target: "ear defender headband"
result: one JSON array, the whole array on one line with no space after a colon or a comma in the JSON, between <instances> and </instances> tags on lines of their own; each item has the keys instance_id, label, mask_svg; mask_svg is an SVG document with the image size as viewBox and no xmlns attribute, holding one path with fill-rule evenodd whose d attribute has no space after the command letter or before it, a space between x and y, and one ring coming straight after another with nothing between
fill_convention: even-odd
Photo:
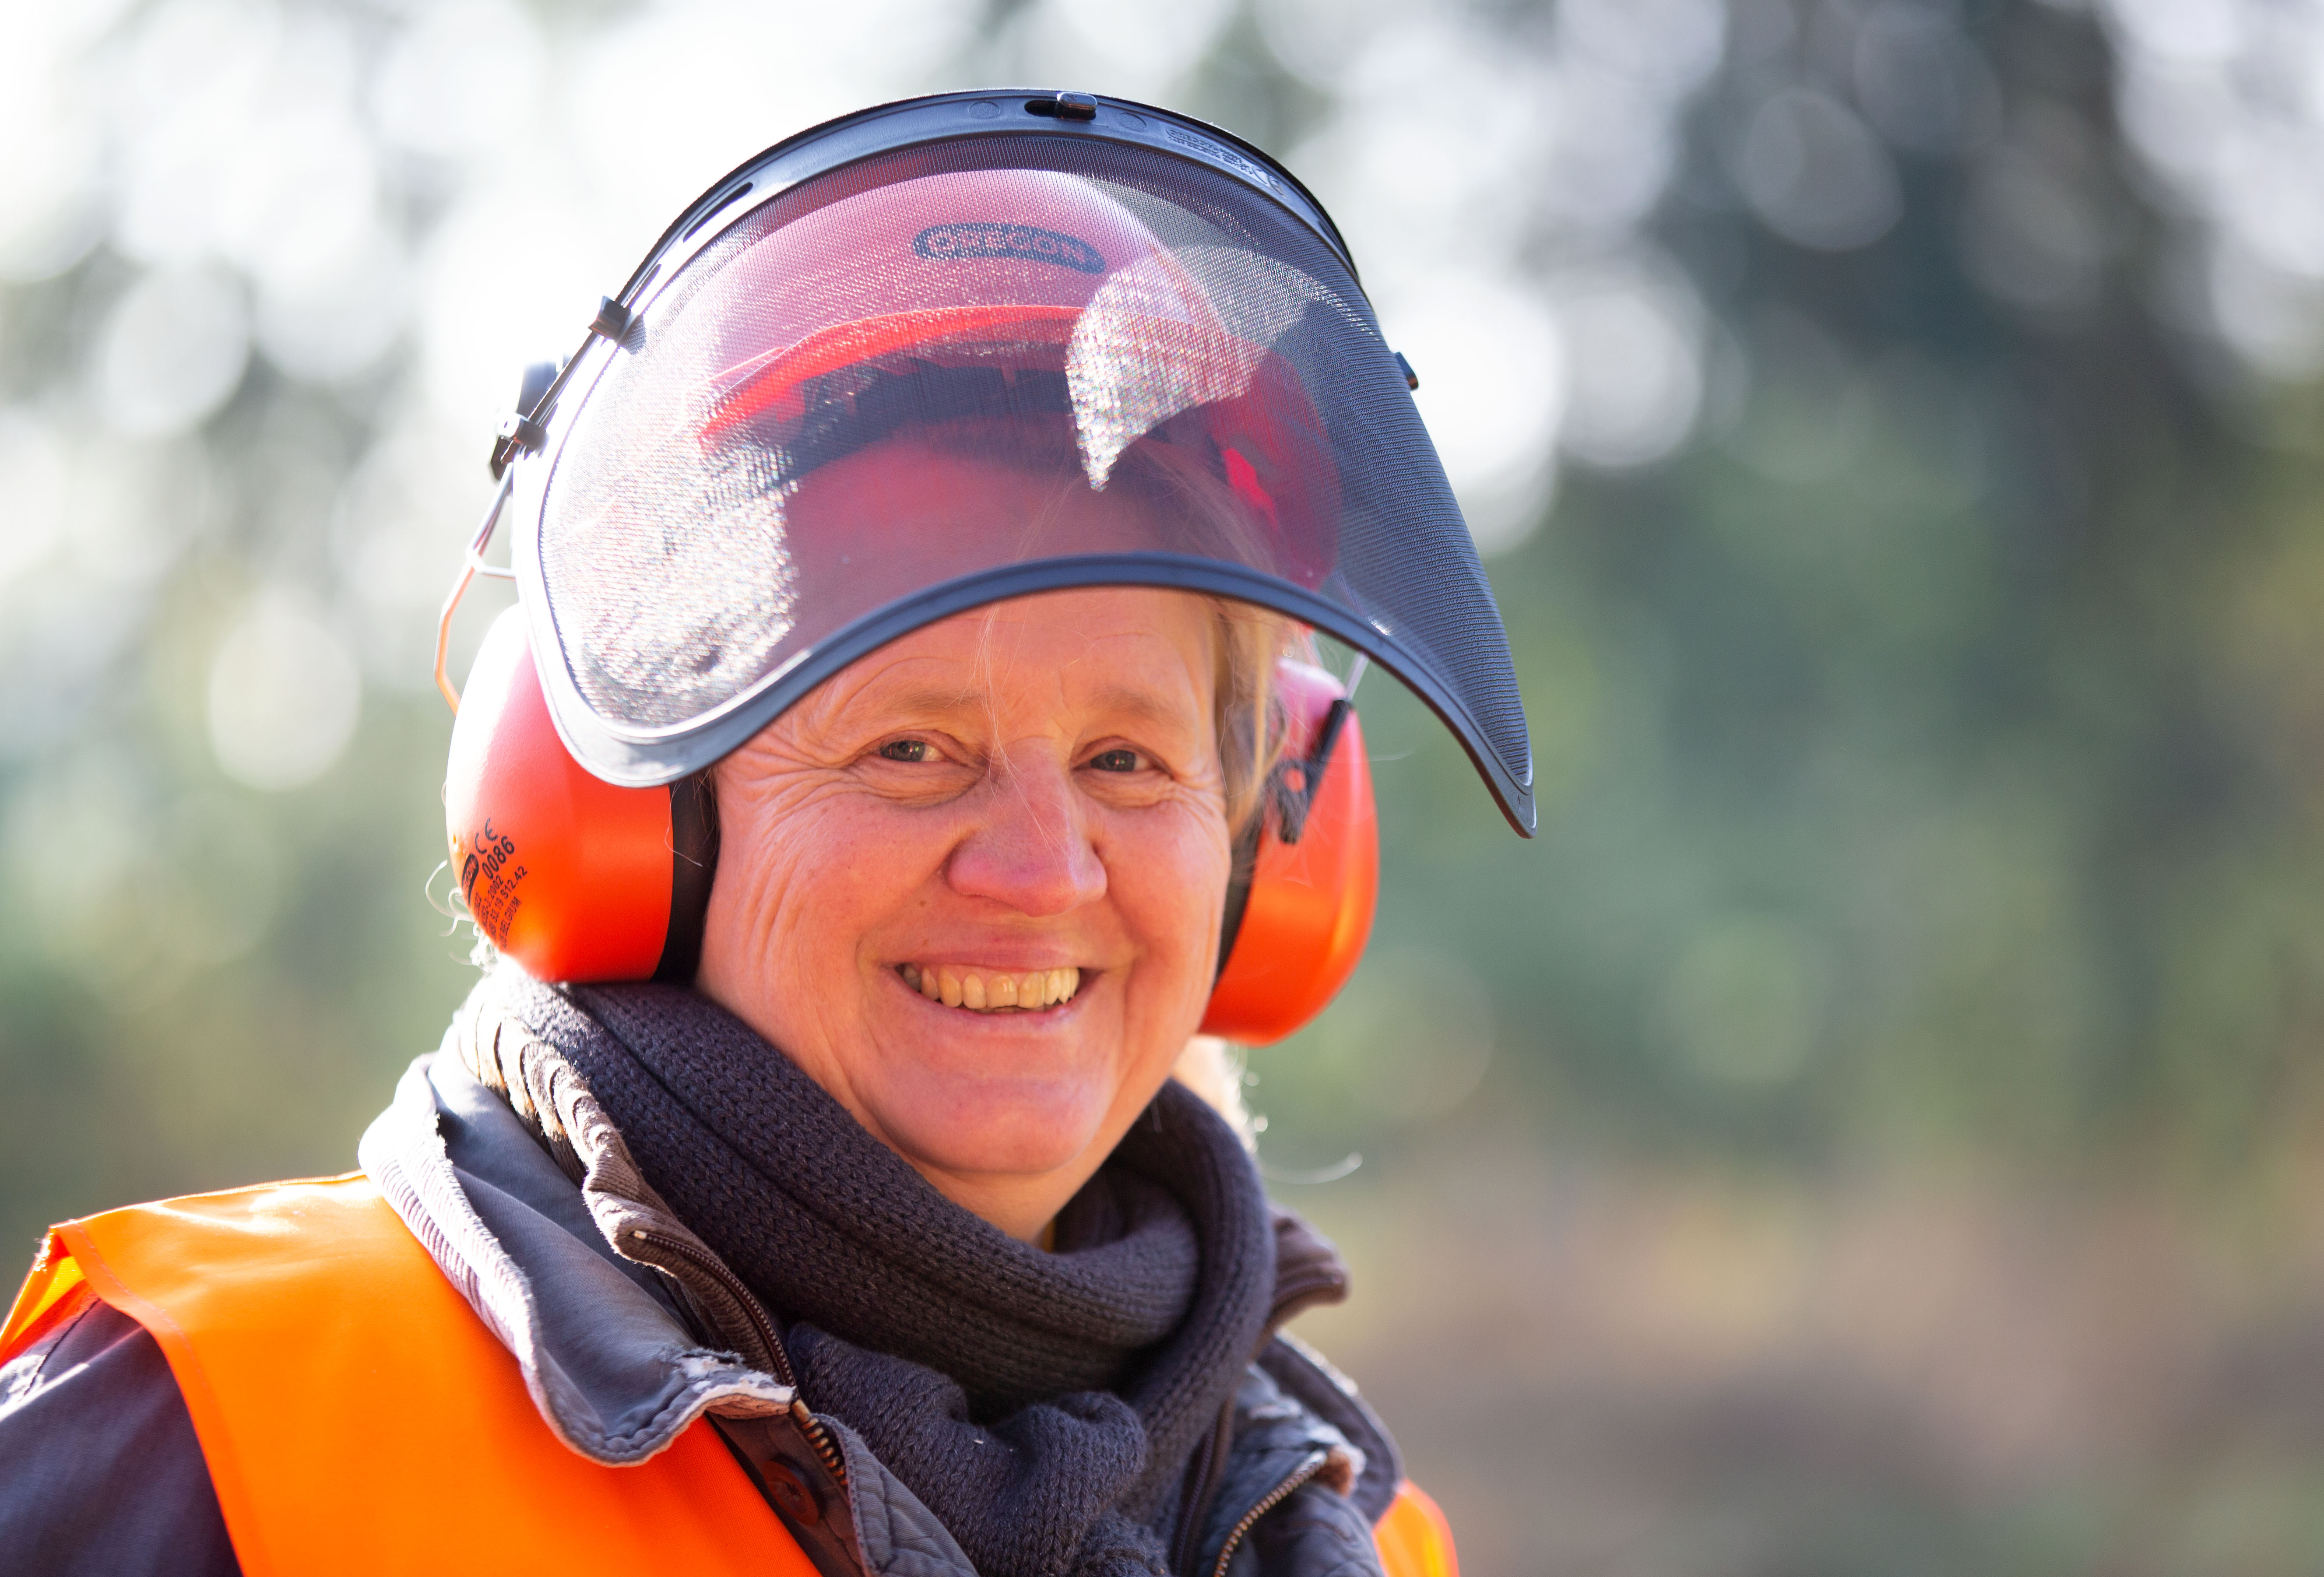
<instances>
[{"instance_id":1,"label":"ear defender headband","mask_svg":"<svg viewBox=\"0 0 2324 1577\"><path fill-rule=\"evenodd\" d=\"M1417 378L1385 342L1337 228L1296 178L1250 144L1173 112L1096 96L996 91L930 96L857 112L775 145L716 182L666 231L564 363L532 367L491 455L498 488L439 622L436 678L456 713L445 792L452 867L482 935L546 981L693 980L719 847L709 770L846 665L941 618L1028 595L1095 586L1165 587L1265 607L1355 651L1348 688L1317 668L1284 661L1274 678L1283 752L1237 845L1204 1031L1254 1044L1287 1037L1322 1011L1360 958L1378 902L1377 816L1351 686L1368 662L1384 665L1448 725L1517 831L1534 827L1530 741L1499 608L1412 394ZM452 612L476 574L510 576L520 596L486 637L463 702L443 673ZM510 568L487 569L483 550L505 524Z\"/></svg>"},{"instance_id":2,"label":"ear defender headband","mask_svg":"<svg viewBox=\"0 0 2324 1577\"><path fill-rule=\"evenodd\" d=\"M566 749L554 728L518 609L496 619L473 667L455 724L445 796L452 865L479 930L538 979L576 982L654 979L684 984L694 978L718 846L715 810L699 775L659 788L620 788L592 775ZM1288 731L1284 759L1266 781L1260 811L1239 848L1222 930L1220 970L1201 1030L1244 1043L1265 1044L1292 1035L1327 1006L1360 960L1376 912L1379 862L1376 812L1360 722L1339 683L1321 669L1286 660L1277 678Z\"/></svg>"}]
</instances>

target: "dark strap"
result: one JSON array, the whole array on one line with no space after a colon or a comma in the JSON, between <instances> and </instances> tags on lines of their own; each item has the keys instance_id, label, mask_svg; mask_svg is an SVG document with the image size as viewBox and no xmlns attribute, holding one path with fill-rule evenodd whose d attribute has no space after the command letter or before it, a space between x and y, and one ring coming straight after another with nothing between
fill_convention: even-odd
<instances>
[{"instance_id":1,"label":"dark strap","mask_svg":"<svg viewBox=\"0 0 2324 1577\"><path fill-rule=\"evenodd\" d=\"M767 1417L733 1418L708 1416L710 1422L767 1502L823 1577L865 1577L842 1462L825 1459L793 1414Z\"/></svg>"}]
</instances>

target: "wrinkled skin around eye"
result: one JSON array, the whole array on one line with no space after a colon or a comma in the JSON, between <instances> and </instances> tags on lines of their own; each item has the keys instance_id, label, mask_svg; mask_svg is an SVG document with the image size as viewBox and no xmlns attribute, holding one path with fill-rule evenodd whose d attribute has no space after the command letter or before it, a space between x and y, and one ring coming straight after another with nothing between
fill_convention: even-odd
<instances>
[{"instance_id":1,"label":"wrinkled skin around eye","mask_svg":"<svg viewBox=\"0 0 2324 1577\"><path fill-rule=\"evenodd\" d=\"M1013 1234L1032 1240L1102 1160L1157 1089L1201 1019L1212 981L1231 851L1213 722L1214 615L1202 598L1157 588L1104 588L1022 598L943 621L862 659L770 725L715 771L723 846L706 923L698 987L766 1036L945 1195ZM1032 1010L979 1012L930 1000L911 983L923 966L990 974L1078 969L1080 987L1068 1001Z\"/></svg>"}]
</instances>

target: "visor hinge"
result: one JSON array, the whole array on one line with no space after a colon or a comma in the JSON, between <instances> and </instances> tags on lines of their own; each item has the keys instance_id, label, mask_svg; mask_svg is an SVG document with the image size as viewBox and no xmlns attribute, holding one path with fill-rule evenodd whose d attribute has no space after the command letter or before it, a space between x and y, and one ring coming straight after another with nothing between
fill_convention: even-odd
<instances>
[{"instance_id":1,"label":"visor hinge","mask_svg":"<svg viewBox=\"0 0 2324 1577\"><path fill-rule=\"evenodd\" d=\"M558 362L540 362L529 364L524 372L514 410L501 422L490 456L490 470L495 480L500 479L519 453L538 453L546 446L546 427L536 418L561 368Z\"/></svg>"},{"instance_id":2,"label":"visor hinge","mask_svg":"<svg viewBox=\"0 0 2324 1577\"><path fill-rule=\"evenodd\" d=\"M1319 731L1314 750L1308 757L1283 761L1270 776L1269 786L1277 814L1277 837L1286 846L1299 843L1314 798L1321 788L1352 706L1345 697L1333 702Z\"/></svg>"},{"instance_id":3,"label":"visor hinge","mask_svg":"<svg viewBox=\"0 0 2324 1577\"><path fill-rule=\"evenodd\" d=\"M1098 106L1094 96L1078 92L1061 91L1050 96L1033 98L1026 103L1026 111L1030 114L1064 120L1081 122L1094 121Z\"/></svg>"},{"instance_id":4,"label":"visor hinge","mask_svg":"<svg viewBox=\"0 0 2324 1577\"><path fill-rule=\"evenodd\" d=\"M528 454L540 452L545 446L547 435L545 428L539 422L526 416L512 413L501 423L491 457L491 470L496 480L503 474L518 452Z\"/></svg>"},{"instance_id":5,"label":"visor hinge","mask_svg":"<svg viewBox=\"0 0 2324 1577\"><path fill-rule=\"evenodd\" d=\"M599 309L588 326L589 333L618 345L624 339L633 321L633 316L630 309L613 298L602 298Z\"/></svg>"}]
</instances>

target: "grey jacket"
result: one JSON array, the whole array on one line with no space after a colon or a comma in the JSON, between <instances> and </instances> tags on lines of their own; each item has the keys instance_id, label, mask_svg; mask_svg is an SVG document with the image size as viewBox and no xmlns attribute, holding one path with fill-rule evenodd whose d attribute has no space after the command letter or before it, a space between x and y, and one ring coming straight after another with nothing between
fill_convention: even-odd
<instances>
[{"instance_id":1,"label":"grey jacket","mask_svg":"<svg viewBox=\"0 0 2324 1577\"><path fill-rule=\"evenodd\" d=\"M655 1199L585 1092L485 1088L451 1055L418 1060L358 1148L364 1168L451 1281L516 1358L542 1418L576 1452L614 1466L647 1460L706 1414L827 1577L975 1577L952 1536L842 1419L811 1412L761 1351L757 1363L700 1333L733 1331L740 1283ZM52 1572L223 1574L237 1571L184 1405L152 1339L125 1317L97 1304L0 1370L0 1546ZM1172 1563L1180 1577L1378 1577L1370 1526L1386 1509L1402 1477L1395 1445L1350 1383L1296 1341L1277 1335L1259 1354L1213 1441L1196 1456L1180 1508ZM1278 1320L1344 1285L1326 1250L1286 1216L1279 1222ZM614 1242L652 1244L651 1265L616 1251Z\"/></svg>"}]
</instances>

